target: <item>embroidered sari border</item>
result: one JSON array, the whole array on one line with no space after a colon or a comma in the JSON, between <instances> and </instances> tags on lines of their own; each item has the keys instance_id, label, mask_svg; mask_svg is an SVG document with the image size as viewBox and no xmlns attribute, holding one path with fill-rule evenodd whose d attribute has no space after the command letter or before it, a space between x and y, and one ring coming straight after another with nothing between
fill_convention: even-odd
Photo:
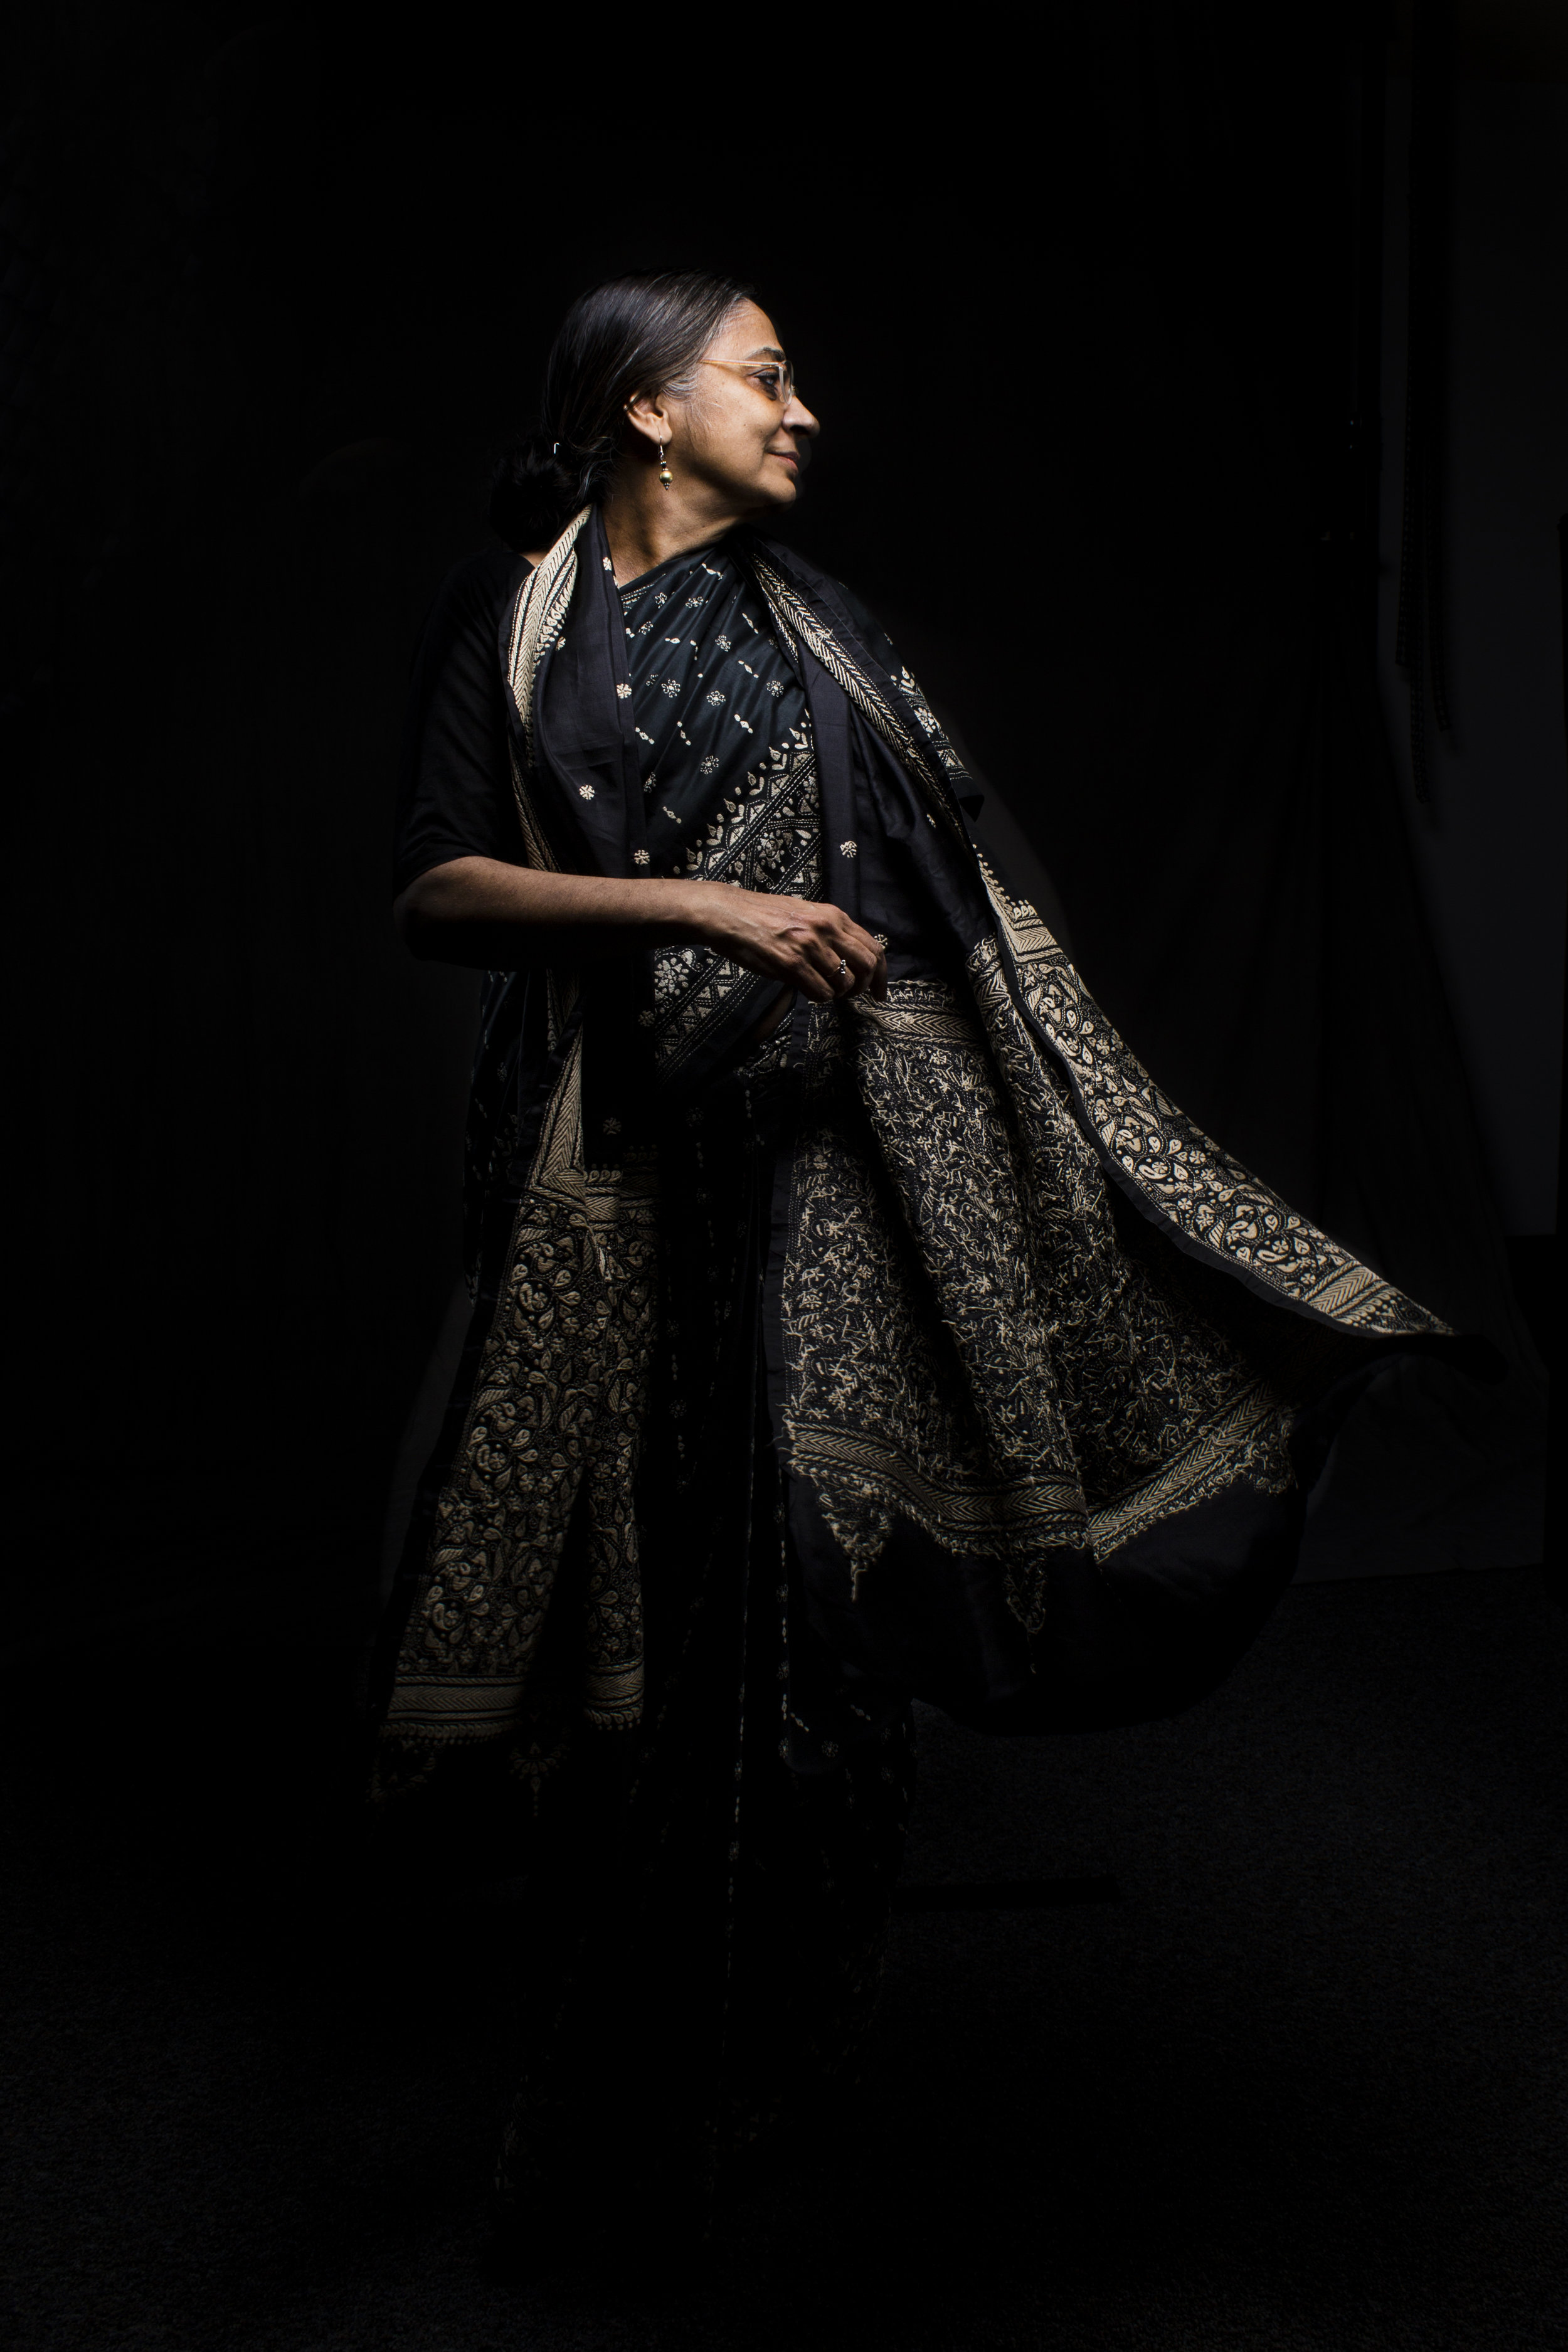
<instances>
[{"instance_id":1,"label":"embroidered sari border","mask_svg":"<svg viewBox=\"0 0 1568 2352\"><path fill-rule=\"evenodd\" d=\"M478 1737L502 1737L512 1728L525 1677L521 1673L490 1676L471 1674L457 1678L404 1673L399 1677L387 1715L387 1729L395 1735L413 1733L432 1738L468 1739Z\"/></svg>"},{"instance_id":2,"label":"embroidered sari border","mask_svg":"<svg viewBox=\"0 0 1568 2352\"><path fill-rule=\"evenodd\" d=\"M827 1476L846 1482L868 1498L892 1503L951 1549L959 1550L989 1538L1001 1544L1020 1532L1068 1527L1081 1531L1086 1517L1083 1497L1074 1481L1059 1476L960 1484L952 1479L940 1486L900 1452L841 1429L802 1423L786 1419L791 1466L810 1477Z\"/></svg>"},{"instance_id":3,"label":"embroidered sari border","mask_svg":"<svg viewBox=\"0 0 1568 2352\"><path fill-rule=\"evenodd\" d=\"M1089 1534L1096 1559L1102 1559L1160 1520L1233 1483L1279 1483L1279 1472L1249 1481L1247 1472L1261 1467L1255 1463L1237 1463L1236 1456L1252 1451L1253 1441L1270 1426L1282 1437L1289 1408L1268 1383L1260 1381L1216 1420L1195 1432L1183 1451L1149 1478L1129 1488L1113 1501L1089 1510Z\"/></svg>"}]
</instances>

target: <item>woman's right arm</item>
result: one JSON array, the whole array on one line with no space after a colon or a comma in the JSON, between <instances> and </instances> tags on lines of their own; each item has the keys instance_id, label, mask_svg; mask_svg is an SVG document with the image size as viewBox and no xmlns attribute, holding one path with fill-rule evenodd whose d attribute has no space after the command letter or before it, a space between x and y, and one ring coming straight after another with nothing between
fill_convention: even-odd
<instances>
[{"instance_id":1,"label":"woman's right arm","mask_svg":"<svg viewBox=\"0 0 1568 2352\"><path fill-rule=\"evenodd\" d=\"M414 879L396 899L394 913L399 932L416 957L482 969L514 969L589 961L672 943L699 943L818 1003L864 992L886 996L886 960L876 940L840 910L826 903L749 891L711 880L652 877L616 878L542 872L480 856L467 856L436 865Z\"/></svg>"}]
</instances>

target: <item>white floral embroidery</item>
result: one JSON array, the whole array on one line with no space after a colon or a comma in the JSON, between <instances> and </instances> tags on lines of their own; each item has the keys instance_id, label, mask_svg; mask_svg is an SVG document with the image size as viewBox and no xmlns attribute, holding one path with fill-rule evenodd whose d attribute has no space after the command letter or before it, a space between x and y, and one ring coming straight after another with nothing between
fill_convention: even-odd
<instances>
[{"instance_id":1,"label":"white floral embroidery","mask_svg":"<svg viewBox=\"0 0 1568 2352\"><path fill-rule=\"evenodd\" d=\"M606 1135L613 1136L621 1132L621 1122L614 1117L605 1117L602 1122L602 1131Z\"/></svg>"},{"instance_id":2,"label":"white floral embroidery","mask_svg":"<svg viewBox=\"0 0 1568 2352\"><path fill-rule=\"evenodd\" d=\"M616 689L618 698L626 699L630 698L631 690L629 684L618 683Z\"/></svg>"},{"instance_id":3,"label":"white floral embroidery","mask_svg":"<svg viewBox=\"0 0 1568 2352\"><path fill-rule=\"evenodd\" d=\"M709 691L705 698L710 705L716 708L722 707L728 698L724 693L717 689Z\"/></svg>"},{"instance_id":4,"label":"white floral embroidery","mask_svg":"<svg viewBox=\"0 0 1568 2352\"><path fill-rule=\"evenodd\" d=\"M710 756L703 759L700 764L700 772L706 774L711 774L719 769L721 763L718 758L714 756Z\"/></svg>"},{"instance_id":5,"label":"white floral embroidery","mask_svg":"<svg viewBox=\"0 0 1568 2352\"><path fill-rule=\"evenodd\" d=\"M765 683L766 691L775 698L781 697L784 689L784 680L776 679L768 679Z\"/></svg>"},{"instance_id":6,"label":"white floral embroidery","mask_svg":"<svg viewBox=\"0 0 1568 2352\"><path fill-rule=\"evenodd\" d=\"M853 858L858 855L858 843L851 838L839 843L840 854L847 857Z\"/></svg>"},{"instance_id":7,"label":"white floral embroidery","mask_svg":"<svg viewBox=\"0 0 1568 2352\"><path fill-rule=\"evenodd\" d=\"M656 1006L662 1007L673 997L684 992L699 963L700 951L695 946L679 946L661 952L655 960L653 971Z\"/></svg>"},{"instance_id":8,"label":"white floral embroidery","mask_svg":"<svg viewBox=\"0 0 1568 2352\"><path fill-rule=\"evenodd\" d=\"M585 801L592 801L595 796L595 788L589 784L584 784L578 787L580 794Z\"/></svg>"},{"instance_id":9,"label":"white floral embroidery","mask_svg":"<svg viewBox=\"0 0 1568 2352\"><path fill-rule=\"evenodd\" d=\"M726 635L720 633L717 636L716 641L720 649L726 652L731 649L731 641Z\"/></svg>"},{"instance_id":10,"label":"white floral embroidery","mask_svg":"<svg viewBox=\"0 0 1568 2352\"><path fill-rule=\"evenodd\" d=\"M650 862L650 854L645 848L633 851L633 863L639 866L647 866Z\"/></svg>"},{"instance_id":11,"label":"white floral embroidery","mask_svg":"<svg viewBox=\"0 0 1568 2352\"><path fill-rule=\"evenodd\" d=\"M613 571L613 563L611 558L606 557L602 560L603 568L608 571Z\"/></svg>"},{"instance_id":12,"label":"white floral embroidery","mask_svg":"<svg viewBox=\"0 0 1568 2352\"><path fill-rule=\"evenodd\" d=\"M679 682L675 680L663 681L663 689L667 697L673 698L679 695L681 689Z\"/></svg>"}]
</instances>

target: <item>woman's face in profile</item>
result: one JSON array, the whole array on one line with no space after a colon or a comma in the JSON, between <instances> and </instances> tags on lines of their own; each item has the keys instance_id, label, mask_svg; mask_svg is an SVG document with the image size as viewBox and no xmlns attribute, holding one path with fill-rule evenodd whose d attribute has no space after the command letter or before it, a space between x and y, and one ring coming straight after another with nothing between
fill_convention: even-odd
<instances>
[{"instance_id":1,"label":"woman's face in profile","mask_svg":"<svg viewBox=\"0 0 1568 2352\"><path fill-rule=\"evenodd\" d=\"M698 363L696 386L684 399L666 395L673 429L668 453L669 463L723 494L742 512L793 505L809 455L809 444L819 429L816 418L794 394L788 365L774 325L757 305L747 301L731 313Z\"/></svg>"}]
</instances>

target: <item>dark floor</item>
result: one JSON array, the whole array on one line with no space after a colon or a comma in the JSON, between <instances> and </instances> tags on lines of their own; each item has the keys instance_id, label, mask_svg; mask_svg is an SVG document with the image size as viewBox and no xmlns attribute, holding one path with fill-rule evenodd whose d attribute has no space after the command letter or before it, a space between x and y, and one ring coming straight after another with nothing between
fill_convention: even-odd
<instances>
[{"instance_id":1,"label":"dark floor","mask_svg":"<svg viewBox=\"0 0 1568 2352\"><path fill-rule=\"evenodd\" d=\"M849 2116L747 2192L726 2242L676 2276L494 2284L479 2268L488 2166L502 2098L512 1889L447 1873L398 1907L350 1885L336 1862L311 1682L195 1646L173 1674L144 1634L113 1665L30 1670L6 1814L15 1872L7 2109L15 2118L13 2340L26 2352L1478 2352L1563 2345L1568 2300L1562 1674L1568 1630L1531 1571L1321 1584L1298 1590L1229 1688L1178 1723L1061 1743L986 1743L925 1717L922 1795L908 1875L918 1882L1114 1874L1122 1900L1086 1907L900 1916L868 2077Z\"/></svg>"}]
</instances>

